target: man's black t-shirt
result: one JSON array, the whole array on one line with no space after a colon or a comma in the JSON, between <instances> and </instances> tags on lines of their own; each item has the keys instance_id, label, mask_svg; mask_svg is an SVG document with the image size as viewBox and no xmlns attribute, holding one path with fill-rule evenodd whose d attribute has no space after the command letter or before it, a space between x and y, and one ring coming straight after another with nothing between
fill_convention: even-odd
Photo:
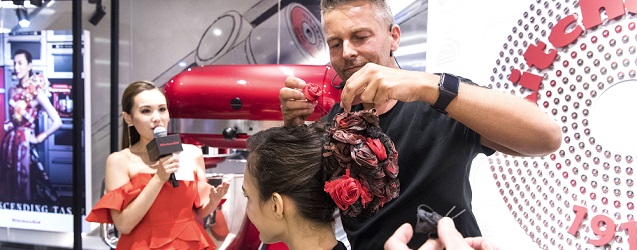
<instances>
[{"instance_id":1,"label":"man's black t-shirt","mask_svg":"<svg viewBox=\"0 0 637 250\"><path fill-rule=\"evenodd\" d=\"M400 196L386 204L374 216L364 216L350 217L341 213L342 222L353 249L382 249L385 242L400 225L407 222L415 226L418 205L425 204L443 216L455 206L450 216L454 215L464 209L467 210L454 219L457 228L465 237L480 236L481 233L471 209L472 194L469 179L470 167L473 159L478 153L492 154L494 150L481 146L479 135L462 124L436 111L428 104L421 102L398 102L390 111L380 116L380 127L393 141L398 152L398 159L400 187ZM426 241L427 235L415 233L408 247L416 250ZM323 120L330 122L337 113L343 112L337 104ZM356 105L352 110L357 111L362 109L362 105Z\"/></svg>"}]
</instances>

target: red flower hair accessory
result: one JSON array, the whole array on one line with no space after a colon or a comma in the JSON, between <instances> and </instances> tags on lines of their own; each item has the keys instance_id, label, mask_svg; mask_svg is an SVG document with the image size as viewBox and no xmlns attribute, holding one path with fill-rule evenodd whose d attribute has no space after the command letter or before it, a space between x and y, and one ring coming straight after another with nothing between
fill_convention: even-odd
<instances>
[{"instance_id":1,"label":"red flower hair accessory","mask_svg":"<svg viewBox=\"0 0 637 250\"><path fill-rule=\"evenodd\" d=\"M337 166L329 169L334 169L330 181L326 182L324 190L329 194L344 214L354 217L363 212L367 215L372 215L385 204L398 196L400 188L398 176L397 152L392 141L379 127L379 119L374 109L338 114L334 119L334 124L329 130L329 140L324 148L324 157L334 157Z\"/></svg>"},{"instance_id":2,"label":"red flower hair accessory","mask_svg":"<svg viewBox=\"0 0 637 250\"><path fill-rule=\"evenodd\" d=\"M376 139L366 138L366 142L368 146L376 156L379 161L383 161L387 159L386 149L382 143L379 139Z\"/></svg>"},{"instance_id":3,"label":"red flower hair accessory","mask_svg":"<svg viewBox=\"0 0 637 250\"><path fill-rule=\"evenodd\" d=\"M325 183L324 191L328 193L332 198L335 202L338 207L342 210L347 210L349 206L355 203L359 198L361 194L361 186L358 180L350 177L350 171L351 170L347 169L345 175L341 176L341 178L331 181Z\"/></svg>"},{"instance_id":4,"label":"red flower hair accessory","mask_svg":"<svg viewBox=\"0 0 637 250\"><path fill-rule=\"evenodd\" d=\"M316 103L318 102L318 98L323 94L322 88L318 85L314 83L307 83L303 89L302 91L304 95L309 102L317 104Z\"/></svg>"}]
</instances>

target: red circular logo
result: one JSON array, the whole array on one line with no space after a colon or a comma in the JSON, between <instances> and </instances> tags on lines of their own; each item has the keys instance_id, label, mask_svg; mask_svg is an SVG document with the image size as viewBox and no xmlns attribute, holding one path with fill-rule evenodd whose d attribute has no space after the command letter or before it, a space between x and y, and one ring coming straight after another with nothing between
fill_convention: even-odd
<instances>
[{"instance_id":1,"label":"red circular logo","mask_svg":"<svg viewBox=\"0 0 637 250\"><path fill-rule=\"evenodd\" d=\"M617 126L596 126L596 105L600 104L600 97L610 89L621 84L635 84L637 60L637 36L634 17L637 7L622 1L535 1L516 23L501 50L494 66L489 87L523 97L537 105L556 120L562 128L563 136L562 146L558 151L546 157L528 158L519 158L497 153L487 160L499 191L510 212L527 234L543 249L585 249L599 247L618 249L637 249L637 223L634 219L634 191L633 161L637 152L627 152L602 139L604 130L617 129ZM625 115L634 116L633 107L615 107L627 111Z\"/></svg>"}]
</instances>

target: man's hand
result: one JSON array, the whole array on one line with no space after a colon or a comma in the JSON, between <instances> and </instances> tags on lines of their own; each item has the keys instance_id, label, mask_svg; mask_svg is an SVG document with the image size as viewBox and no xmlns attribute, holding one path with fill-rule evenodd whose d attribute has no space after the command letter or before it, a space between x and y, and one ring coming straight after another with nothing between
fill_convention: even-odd
<instances>
[{"instance_id":1,"label":"man's hand","mask_svg":"<svg viewBox=\"0 0 637 250\"><path fill-rule=\"evenodd\" d=\"M297 126L305 122L305 119L314 112L315 104L308 101L302 91L306 84L303 80L292 76L285 79L285 87L281 88L279 95L281 106L281 110L285 126Z\"/></svg>"},{"instance_id":2,"label":"man's hand","mask_svg":"<svg viewBox=\"0 0 637 250\"><path fill-rule=\"evenodd\" d=\"M474 237L464 238L456 228L452 219L448 217L443 217L438 223L438 227L437 227L439 239L429 239L418 249L421 250L490 250L498 249L497 247L493 247L488 241L481 237ZM396 231L386 242L384 246L385 250L405 250L409 249L407 244L413 235L413 230L410 224L406 223L396 230Z\"/></svg>"},{"instance_id":3,"label":"man's hand","mask_svg":"<svg viewBox=\"0 0 637 250\"><path fill-rule=\"evenodd\" d=\"M409 223L405 223L399 227L391 237L385 242L384 249L387 250L409 250L408 243L411 239L413 235L413 228Z\"/></svg>"},{"instance_id":4,"label":"man's hand","mask_svg":"<svg viewBox=\"0 0 637 250\"><path fill-rule=\"evenodd\" d=\"M422 72L404 70L382 66L372 63L368 63L355 73L348 79L344 88L341 94L341 107L349 111L353 105L360 103L374 104L377 109L390 101L395 100L404 102L423 101L429 103L433 103L437 97L438 93L438 85L439 77L434 75Z\"/></svg>"}]
</instances>

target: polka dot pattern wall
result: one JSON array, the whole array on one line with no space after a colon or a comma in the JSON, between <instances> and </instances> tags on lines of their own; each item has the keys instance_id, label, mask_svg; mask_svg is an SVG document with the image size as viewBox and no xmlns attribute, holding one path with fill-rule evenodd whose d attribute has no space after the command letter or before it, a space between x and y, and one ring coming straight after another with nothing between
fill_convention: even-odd
<instances>
[{"instance_id":1,"label":"polka dot pattern wall","mask_svg":"<svg viewBox=\"0 0 637 250\"><path fill-rule=\"evenodd\" d=\"M522 229L542 249L637 249L637 225L635 221L634 180L635 158L637 154L635 136L636 123L629 122L635 117L635 98L626 98L626 90L637 96L637 38L635 4L612 1L534 0L511 27L510 35L503 41L498 57L494 62L488 87L517 95L535 103L558 122L563 132L562 144L559 150L545 157L521 158L497 153L487 159L495 183L508 209ZM607 115L608 107L612 107L614 113Z\"/></svg>"}]
</instances>

